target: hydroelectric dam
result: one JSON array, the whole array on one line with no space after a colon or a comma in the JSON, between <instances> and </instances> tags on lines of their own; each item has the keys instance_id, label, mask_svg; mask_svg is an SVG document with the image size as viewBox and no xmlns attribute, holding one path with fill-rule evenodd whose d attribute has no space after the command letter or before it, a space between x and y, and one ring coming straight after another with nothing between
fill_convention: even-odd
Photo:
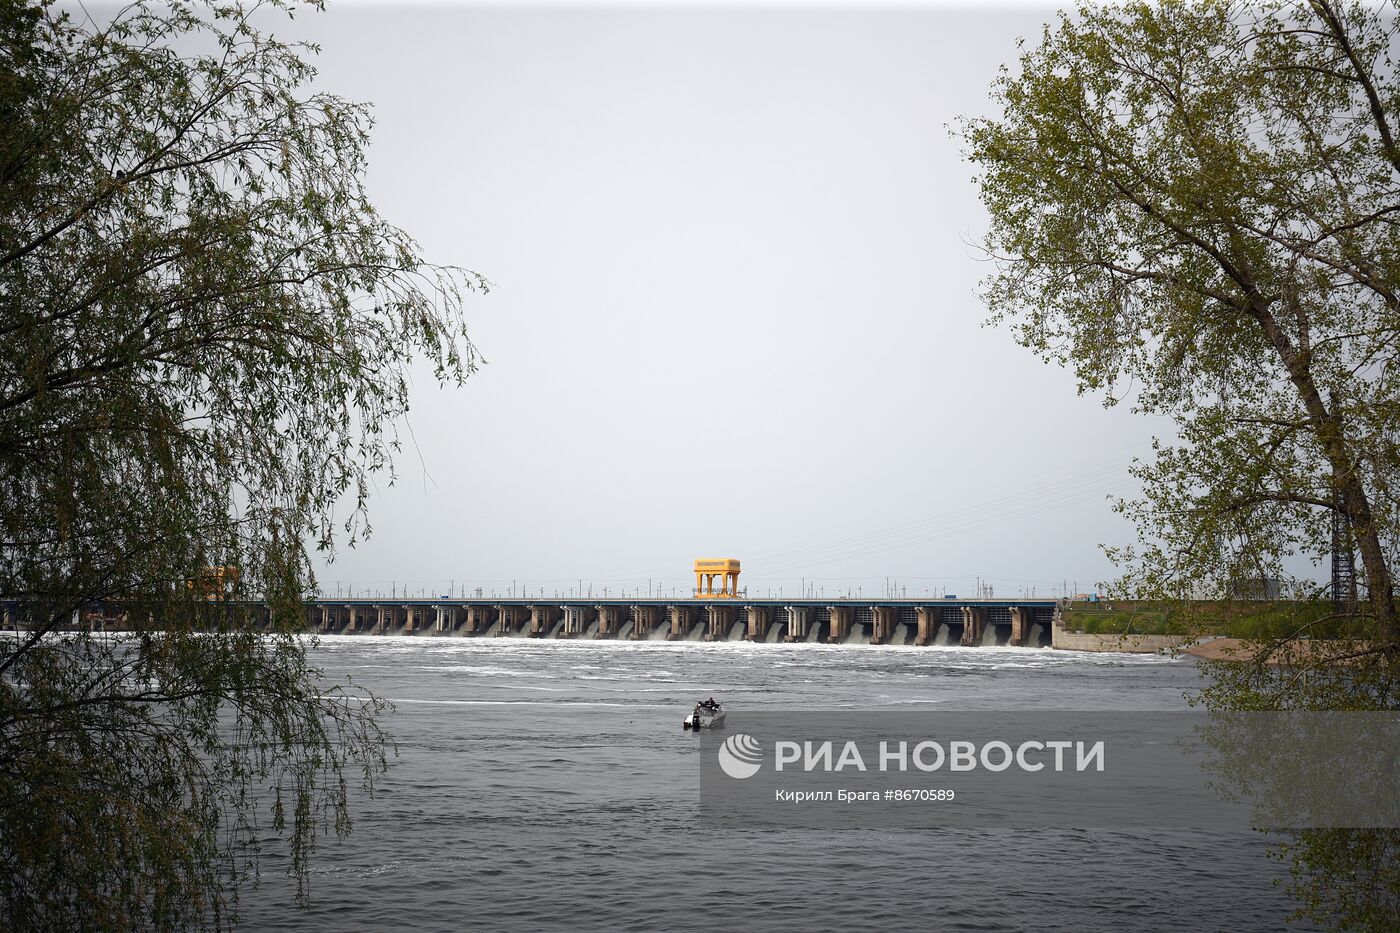
<instances>
[{"instance_id":1,"label":"hydroelectric dam","mask_svg":"<svg viewBox=\"0 0 1400 933\"><path fill-rule=\"evenodd\" d=\"M1050 646L1057 602L1052 599L876 599L750 598L739 588L740 561L733 558L699 558L694 561L695 586L691 599L508 598L370 599L323 599L310 605L310 624L322 633L480 637L577 638L699 642L731 641L881 645Z\"/></svg>"},{"instance_id":2,"label":"hydroelectric dam","mask_svg":"<svg viewBox=\"0 0 1400 933\"><path fill-rule=\"evenodd\" d=\"M1057 600L1048 598L984 599L852 599L699 597L683 599L604 598L324 598L307 603L308 623L319 633L376 636L590 639L702 642L726 641L933 646L939 645L1050 647Z\"/></svg>"}]
</instances>

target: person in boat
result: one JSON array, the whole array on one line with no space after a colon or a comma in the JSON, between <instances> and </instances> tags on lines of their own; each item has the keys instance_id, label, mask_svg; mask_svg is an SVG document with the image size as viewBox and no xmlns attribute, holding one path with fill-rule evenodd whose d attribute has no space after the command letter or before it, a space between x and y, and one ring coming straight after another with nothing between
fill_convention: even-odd
<instances>
[{"instance_id":1,"label":"person in boat","mask_svg":"<svg viewBox=\"0 0 1400 933\"><path fill-rule=\"evenodd\" d=\"M718 711L719 705L712 696L701 703L700 706L705 709L711 711Z\"/></svg>"}]
</instances>

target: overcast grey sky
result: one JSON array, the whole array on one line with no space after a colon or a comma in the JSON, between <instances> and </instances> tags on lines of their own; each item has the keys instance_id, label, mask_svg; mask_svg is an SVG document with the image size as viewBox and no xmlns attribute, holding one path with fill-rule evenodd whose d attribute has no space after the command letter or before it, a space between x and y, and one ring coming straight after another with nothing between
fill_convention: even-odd
<instances>
[{"instance_id":1,"label":"overcast grey sky","mask_svg":"<svg viewBox=\"0 0 1400 933\"><path fill-rule=\"evenodd\" d=\"M959 114L984 113L997 66L1014 61L1017 36L1035 37L1054 8L962 7L562 7L342 4L277 31L315 37L324 87L376 105L370 184L382 213L420 238L429 257L479 270L499 287L469 302L474 338L490 363L461 389L438 389L425 372L413 394L412 437L392 489L382 482L372 506L373 538L321 570L323 588L484 586L565 589L580 579L609 587L688 586L695 556L739 557L750 593L795 592L805 576L827 591L880 592L888 575L914 592L971 592L979 575L1003 593L1088 586L1113 574L1097 545L1131 538L1104 497L1130 488L1124 467L1168 426L1077 396L1071 375L1040 363L1002 328L987 328L974 288L987 269L972 246L986 221L949 126Z\"/></svg>"}]
</instances>

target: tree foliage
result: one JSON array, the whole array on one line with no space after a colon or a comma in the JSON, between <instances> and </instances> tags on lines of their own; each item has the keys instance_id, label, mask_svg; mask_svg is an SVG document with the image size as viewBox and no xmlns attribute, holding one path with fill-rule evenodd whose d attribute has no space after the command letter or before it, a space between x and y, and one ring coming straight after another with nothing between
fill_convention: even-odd
<instances>
[{"instance_id":1,"label":"tree foliage","mask_svg":"<svg viewBox=\"0 0 1400 933\"><path fill-rule=\"evenodd\" d=\"M1021 58L1019 74L1004 73L994 91L1004 116L966 123L965 134L992 222L986 245L1000 263L984 292L996 318L1014 320L1019 339L1048 358L1074 367L1083 389L1132 398L1137 410L1173 416L1181 436L1141 470L1148 497L1129 508L1152 544L1126 557L1138 588L1178 594L1181 581L1212 584L1219 593L1240 577L1279 576L1295 552L1323 560L1330 550L1332 511L1339 508L1350 519L1375 618L1393 638L1392 564L1397 538L1400 393L1394 348L1400 328L1400 153L1392 127L1400 112L1400 85L1389 63L1389 21L1366 6L1194 2L1107 9L1084 6Z\"/></svg>"},{"instance_id":2,"label":"tree foliage","mask_svg":"<svg viewBox=\"0 0 1400 933\"><path fill-rule=\"evenodd\" d=\"M279 41L260 26L297 6L292 0L135 3L95 23L36 0L0 0L0 562L0 598L15 632L0 640L0 899L10 928L75 929L227 925L239 885L256 867L258 838L271 828L286 837L300 883L319 831L348 829L347 792L357 773L369 782L385 765L378 699L324 681L306 658L304 596L314 588L308 551L364 534L368 477L389 466L407 401L407 366L425 356L442 380L461 380L478 362L461 317L463 295L486 284L468 271L427 264L414 240L378 216L362 183L371 117L366 106L310 89L312 47ZM210 587L208 569L236 566L237 575Z\"/></svg>"},{"instance_id":3,"label":"tree foliage","mask_svg":"<svg viewBox=\"0 0 1400 933\"><path fill-rule=\"evenodd\" d=\"M1344 661L1327 661L1277 645L1286 665L1220 665L1203 700L1219 708L1396 709L1400 638L1393 587L1400 523L1400 75L1395 66L1396 10L1347 0L1245 3L1180 0L1161 4L1083 5L1047 29L992 88L999 116L964 121L962 133L991 222L985 245L996 265L983 290L994 320L1010 323L1022 344L1076 372L1080 388L1173 420L1177 436L1134 467L1144 495L1119 505L1138 525L1139 545L1109 551L1124 567L1123 589L1140 597L1229 596L1239 580L1284 576L1302 560L1327 566L1335 536L1358 559L1360 604L1346 606ZM1396 833L1350 834L1302 833L1289 843L1297 890L1310 917L1349 928L1393 929L1400 921ZM1307 613L1294 635L1337 622Z\"/></svg>"}]
</instances>

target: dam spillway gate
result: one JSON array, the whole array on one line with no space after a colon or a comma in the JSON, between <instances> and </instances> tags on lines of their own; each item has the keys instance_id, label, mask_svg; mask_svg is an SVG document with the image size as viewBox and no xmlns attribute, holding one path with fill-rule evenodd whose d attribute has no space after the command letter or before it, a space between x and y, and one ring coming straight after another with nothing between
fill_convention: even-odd
<instances>
[{"instance_id":1,"label":"dam spillway gate","mask_svg":"<svg viewBox=\"0 0 1400 933\"><path fill-rule=\"evenodd\" d=\"M982 646L1049 647L1057 603L1052 599L911 600L649 599L508 598L326 599L307 603L308 625L319 633L393 636L582 639L612 639L642 641L795 643L978 647Z\"/></svg>"}]
</instances>

